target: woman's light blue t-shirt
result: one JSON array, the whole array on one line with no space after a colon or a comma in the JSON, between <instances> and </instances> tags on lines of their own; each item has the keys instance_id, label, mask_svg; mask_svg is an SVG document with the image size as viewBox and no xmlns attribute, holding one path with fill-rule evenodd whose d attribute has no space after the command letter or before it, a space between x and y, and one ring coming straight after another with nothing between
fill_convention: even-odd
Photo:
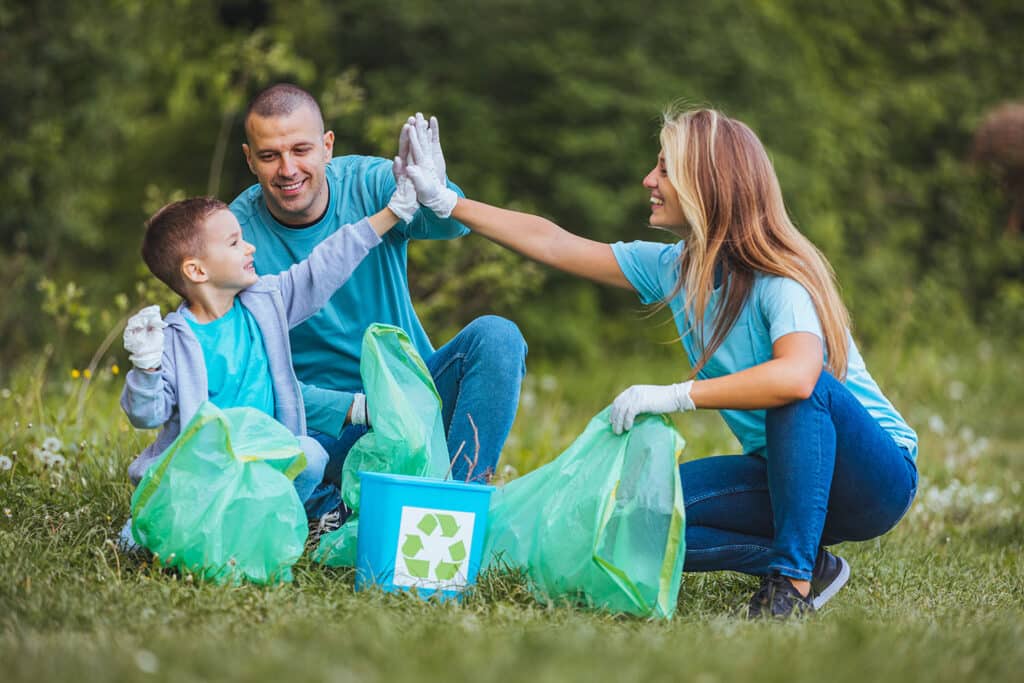
<instances>
[{"instance_id":1,"label":"woman's light blue t-shirt","mask_svg":"<svg viewBox=\"0 0 1024 683\"><path fill-rule=\"evenodd\" d=\"M222 317L207 323L199 323L187 308L184 316L198 339L207 369L209 400L221 409L233 407L253 407L274 418L274 395L270 370L263 336L254 317L240 302L236 296L233 307Z\"/></svg>"},{"instance_id":2,"label":"woman's light blue t-shirt","mask_svg":"<svg viewBox=\"0 0 1024 683\"><path fill-rule=\"evenodd\" d=\"M699 379L718 377L746 369L772 359L772 345L781 337L792 332L810 332L823 339L821 326L810 295L802 285L789 278L758 274L736 322L722 344L698 374ZM637 241L614 243L612 250L626 278L637 291L642 302L648 304L661 302L674 290L679 278L679 260L683 243L668 244ZM918 437L884 395L867 370L857 347L850 336L846 387L888 433L916 459ZM746 453L763 454L765 442L765 410L722 410L721 414ZM692 367L700 355L684 311L685 291L681 291L668 303ZM704 325L704 341L710 340L713 332L713 313L722 289L716 289L709 302Z\"/></svg>"}]
</instances>

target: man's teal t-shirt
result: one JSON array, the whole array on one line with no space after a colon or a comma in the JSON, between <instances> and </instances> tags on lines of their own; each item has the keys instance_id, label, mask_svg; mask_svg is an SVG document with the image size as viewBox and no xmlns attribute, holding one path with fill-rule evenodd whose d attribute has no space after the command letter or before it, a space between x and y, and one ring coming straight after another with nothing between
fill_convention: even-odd
<instances>
[{"instance_id":1,"label":"man's teal t-shirt","mask_svg":"<svg viewBox=\"0 0 1024 683\"><path fill-rule=\"evenodd\" d=\"M407 272L407 246L410 239L452 239L468 233L468 229L457 221L437 218L431 211L421 208L409 224L400 223L382 237L382 243L371 250L349 279L317 314L290 331L293 363L298 379L304 383L303 396L309 428L335 435L340 433L352 398L349 392L362 391L359 363L364 332L375 321L403 328L421 356L426 359L435 351L412 305ZM311 226L296 229L282 225L270 214L258 183L245 191L229 205L243 229L244 238L255 246L255 268L259 274L275 274L306 258L316 245L339 229L346 229L386 207L395 189L391 161L375 157L351 155L333 158L325 174L331 197L324 217ZM462 196L460 188L449 182L449 186Z\"/></svg>"},{"instance_id":2,"label":"man's teal t-shirt","mask_svg":"<svg viewBox=\"0 0 1024 683\"><path fill-rule=\"evenodd\" d=\"M810 295L802 285L789 278L757 274L749 297L725 340L697 376L702 379L724 376L766 362L772 358L772 346L780 337L793 332L810 332L823 339L821 326ZM637 291L642 302L646 304L661 302L674 290L679 278L679 259L684 243L667 244L638 241L614 243L612 250L625 276ZM884 395L867 370L856 345L850 336L849 360L845 385L885 430L916 459L918 437ZM745 453L763 453L765 442L765 410L721 410L721 414L739 441ZM685 289L668 302L691 366L696 363L700 354L684 310ZM713 314L721 289L716 289L709 302L705 318L704 341L712 338Z\"/></svg>"},{"instance_id":3,"label":"man's teal t-shirt","mask_svg":"<svg viewBox=\"0 0 1024 683\"><path fill-rule=\"evenodd\" d=\"M209 400L221 409L236 407L253 407L271 416L275 416L272 380L263 336L254 317L240 302L236 296L233 307L222 317L207 323L199 323L187 308L184 316L197 338L202 349L208 380Z\"/></svg>"}]
</instances>

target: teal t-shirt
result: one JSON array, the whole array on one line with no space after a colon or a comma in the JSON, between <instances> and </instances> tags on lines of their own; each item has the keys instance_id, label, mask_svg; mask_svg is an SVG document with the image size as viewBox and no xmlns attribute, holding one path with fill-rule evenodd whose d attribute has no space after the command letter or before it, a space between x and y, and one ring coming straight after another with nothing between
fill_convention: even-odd
<instances>
[{"instance_id":1,"label":"teal t-shirt","mask_svg":"<svg viewBox=\"0 0 1024 683\"><path fill-rule=\"evenodd\" d=\"M290 331L293 367L299 380L308 385L303 394L309 428L334 434L340 433L352 397L343 402L333 392L316 393L315 388L346 392L363 391L359 368L363 333L375 321L403 328L420 355L426 359L435 351L412 305L407 272L407 246L410 239L453 239L468 233L468 229L457 221L437 218L431 211L421 208L409 223L400 223L382 237L382 243L370 251L351 276L319 312ZM362 219L385 208L396 188L390 160L375 157L352 155L334 158L327 167L326 180L331 194L326 214L315 224L299 229L289 228L276 221L267 208L260 185L252 185L229 205L242 227L244 238L255 246L254 262L258 274L276 274L307 258L314 247L339 229L349 229ZM449 182L449 186L462 196L460 188Z\"/></svg>"},{"instance_id":2,"label":"teal t-shirt","mask_svg":"<svg viewBox=\"0 0 1024 683\"><path fill-rule=\"evenodd\" d=\"M766 362L772 358L772 346L780 337L793 332L810 332L823 339L821 325L810 295L802 285L788 278L757 274L749 297L725 340L697 375L701 379L723 376ZM637 291L642 302L646 304L661 302L674 290L679 278L679 259L684 243L667 244L638 241L614 243L612 250L625 276ZM849 358L845 385L885 430L916 459L918 437L884 395L867 370L857 346L849 337ZM745 453L762 453L765 442L765 410L722 410L721 414L739 441ZM695 364L700 354L684 311L685 289L668 302L690 363ZM709 302L705 318L704 341L711 340L713 325L713 314L721 289L716 289Z\"/></svg>"},{"instance_id":3,"label":"teal t-shirt","mask_svg":"<svg viewBox=\"0 0 1024 683\"><path fill-rule=\"evenodd\" d=\"M184 316L197 338L202 349L208 380L209 400L221 409L236 407L253 407L271 416L275 416L272 380L263 336L254 317L236 297L232 308L223 316L208 323L199 323L188 309L184 309Z\"/></svg>"}]
</instances>

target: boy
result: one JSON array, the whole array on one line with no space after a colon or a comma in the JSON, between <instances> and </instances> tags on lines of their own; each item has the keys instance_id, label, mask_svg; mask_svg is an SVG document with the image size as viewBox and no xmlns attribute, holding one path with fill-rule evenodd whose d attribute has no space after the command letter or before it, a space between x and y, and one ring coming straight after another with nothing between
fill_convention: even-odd
<instances>
[{"instance_id":1,"label":"boy","mask_svg":"<svg viewBox=\"0 0 1024 683\"><path fill-rule=\"evenodd\" d=\"M220 408L251 406L273 416L297 436L307 459L307 468L293 482L304 504L323 477L328 455L316 441L308 437L300 386L292 367L288 330L313 316L350 276L366 255L399 220L409 222L418 207L411 183L402 181L385 209L337 232L317 246L306 259L277 275L257 276L253 267L254 248L242 239L240 225L224 203L212 198L192 198L167 205L148 220L142 250L143 258L152 273L184 298L180 307L161 321L158 306L148 306L129 320L123 337L134 368L128 372L120 404L136 428L162 428L156 439L128 467L134 485L194 415L199 405L208 399ZM366 423L366 402L351 407L352 419ZM121 546L131 549L130 519L121 533Z\"/></svg>"}]
</instances>

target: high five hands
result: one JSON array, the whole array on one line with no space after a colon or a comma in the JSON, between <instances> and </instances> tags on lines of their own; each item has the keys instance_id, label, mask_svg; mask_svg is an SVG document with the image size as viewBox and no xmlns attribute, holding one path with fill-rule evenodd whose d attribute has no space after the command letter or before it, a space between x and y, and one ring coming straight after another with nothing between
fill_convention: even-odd
<instances>
[{"instance_id":1,"label":"high five hands","mask_svg":"<svg viewBox=\"0 0 1024 683\"><path fill-rule=\"evenodd\" d=\"M399 154L394 160L394 172L399 188L408 181L414 188L417 202L431 210L440 218L448 218L457 203L458 195L446 185L446 165L440 142L438 122L434 116L428 122L420 112L414 117L410 117L402 129L399 141Z\"/></svg>"}]
</instances>

